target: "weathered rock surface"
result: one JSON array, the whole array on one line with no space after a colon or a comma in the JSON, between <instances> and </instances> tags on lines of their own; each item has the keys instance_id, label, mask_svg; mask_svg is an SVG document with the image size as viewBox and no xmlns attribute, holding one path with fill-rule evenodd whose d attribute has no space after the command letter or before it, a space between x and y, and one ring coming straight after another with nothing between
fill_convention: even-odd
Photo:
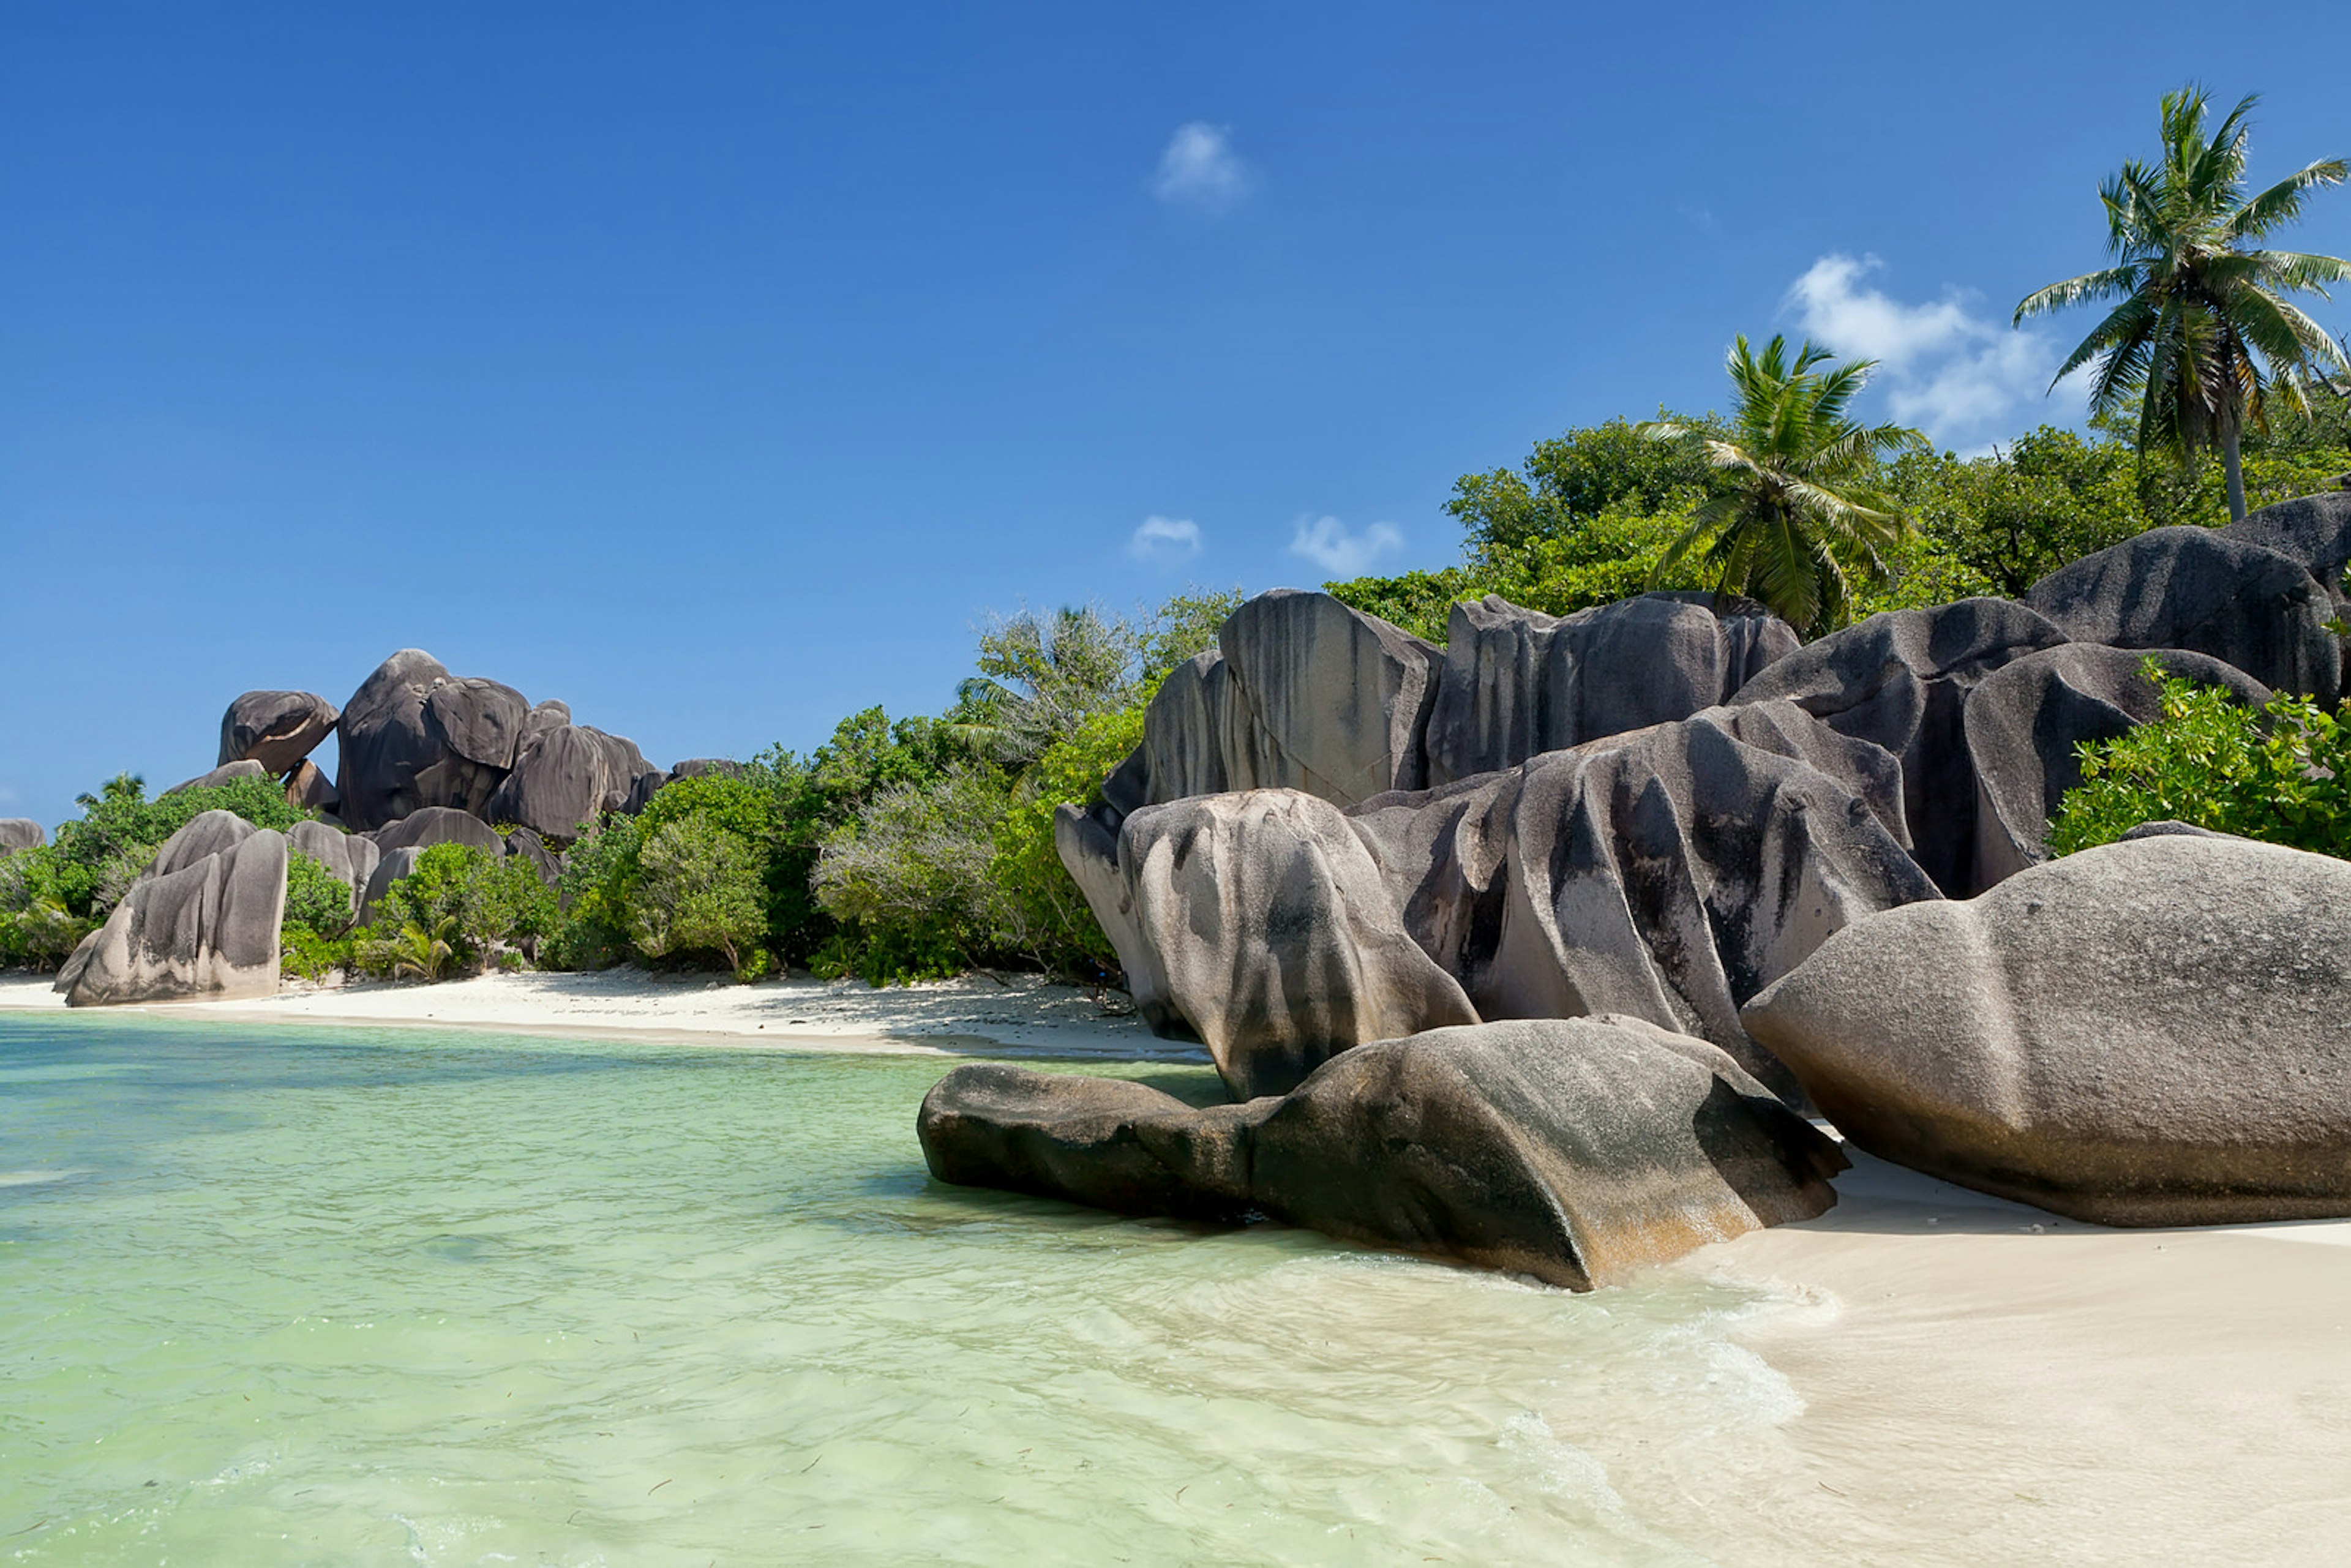
<instances>
[{"instance_id":1,"label":"weathered rock surface","mask_svg":"<svg viewBox=\"0 0 2351 1568\"><path fill-rule=\"evenodd\" d=\"M1428 782L1434 786L1514 766L1530 757L1653 725L1679 720L1727 700L1769 664L1795 651L1800 643L1792 629L1746 600L1729 601L1719 614L1708 595L1656 594L1640 596L1557 618L1518 608L1497 597L1453 606L1436 699L1425 728Z\"/></svg>"},{"instance_id":2,"label":"weathered rock surface","mask_svg":"<svg viewBox=\"0 0 2351 1568\"><path fill-rule=\"evenodd\" d=\"M423 849L451 842L466 844L496 857L505 853L505 841L497 832L477 816L452 808L428 806L368 835L384 854L404 848Z\"/></svg>"},{"instance_id":3,"label":"weathered rock surface","mask_svg":"<svg viewBox=\"0 0 2351 1568\"><path fill-rule=\"evenodd\" d=\"M41 824L31 819L8 818L0 820L0 856L21 850L40 847L46 844L46 833Z\"/></svg>"},{"instance_id":4,"label":"weathered rock surface","mask_svg":"<svg viewBox=\"0 0 2351 1568\"><path fill-rule=\"evenodd\" d=\"M455 677L427 653L411 649L395 653L375 671L346 704L340 721L340 759L337 781L343 820L358 831L375 829L433 805L480 813L512 766L530 707L518 692L494 681Z\"/></svg>"},{"instance_id":5,"label":"weathered rock surface","mask_svg":"<svg viewBox=\"0 0 2351 1568\"><path fill-rule=\"evenodd\" d=\"M2178 1225L2351 1216L2351 862L2221 836L2166 835L2106 846L2023 871L1971 902L1921 904L1851 925L1747 1007L1747 1028L1793 1069L1824 1113L1862 1148L1938 1176L2084 1219L2118 1225Z\"/></svg>"},{"instance_id":6,"label":"weathered rock surface","mask_svg":"<svg viewBox=\"0 0 2351 1568\"><path fill-rule=\"evenodd\" d=\"M357 917L363 894L383 854L377 841L364 835L349 834L313 820L297 823L287 833L289 847L319 862L329 873L351 889L352 915Z\"/></svg>"},{"instance_id":7,"label":"weathered rock surface","mask_svg":"<svg viewBox=\"0 0 2351 1568\"><path fill-rule=\"evenodd\" d=\"M1288 1096L1198 1110L1143 1085L983 1064L958 1069L931 1091L917 1123L927 1162L938 1179L1064 1197L1132 1213L1233 1217L1250 1207L1351 1240L1524 1273L1577 1291L1610 1282L1714 1240L1823 1212L1835 1201L1827 1178L1845 1164L1834 1145L1712 1046L1625 1019L1583 1019L1455 1027L1365 1045L1325 1063Z\"/></svg>"},{"instance_id":8,"label":"weathered rock surface","mask_svg":"<svg viewBox=\"0 0 2351 1568\"><path fill-rule=\"evenodd\" d=\"M1843 734L1873 742L1895 757L1901 766L1907 822L1916 860L1947 894L1972 892L1977 789L1962 727L1966 695L1982 680L2014 659L2067 642L2066 632L2032 609L2009 601L1978 598L1930 609L1879 613L1775 662L1734 696L1734 704L1789 699Z\"/></svg>"},{"instance_id":9,"label":"weathered rock surface","mask_svg":"<svg viewBox=\"0 0 2351 1568\"><path fill-rule=\"evenodd\" d=\"M1347 815L1379 865L1413 941L1458 980L1484 1019L1624 1014L1710 1040L1776 1091L1794 1094L1795 1082L1740 1027L1739 1006L1854 920L1938 893L1901 845L1895 780L1881 751L1836 734L1788 703L1724 709L1533 758L1518 768L1431 791L1382 797Z\"/></svg>"},{"instance_id":10,"label":"weathered rock surface","mask_svg":"<svg viewBox=\"0 0 2351 1568\"><path fill-rule=\"evenodd\" d=\"M1459 986L1406 936L1375 862L1335 805L1297 790L1261 790L1185 800L1141 810L1125 822L1117 852L1121 901L1113 909L1136 948L1129 987L1162 1031L1187 1033L1206 1044L1228 1083L1242 1098L1287 1092L1334 1051L1359 1042L1478 1019Z\"/></svg>"},{"instance_id":11,"label":"weathered rock surface","mask_svg":"<svg viewBox=\"0 0 2351 1568\"><path fill-rule=\"evenodd\" d=\"M56 986L72 1007L195 998L227 999L272 994L277 990L288 846L286 834L258 830L226 811L202 812L164 844L152 868L132 885L102 927L84 941L62 969Z\"/></svg>"},{"instance_id":12,"label":"weathered rock surface","mask_svg":"<svg viewBox=\"0 0 2351 1568\"><path fill-rule=\"evenodd\" d=\"M1964 732L1978 793L1974 886L1982 890L2047 857L2044 836L2064 794L2083 782L2077 747L2118 737L2160 713L2160 690L2140 672L2144 662L2153 657L2168 674L2228 689L2252 706L2266 703L2270 691L2242 672L2209 655L2177 650L2147 652L2073 643L2019 658L1983 680L1965 699Z\"/></svg>"},{"instance_id":13,"label":"weathered rock surface","mask_svg":"<svg viewBox=\"0 0 2351 1568\"><path fill-rule=\"evenodd\" d=\"M603 811L642 808L643 800L632 797L640 779L658 775L633 743L589 727L565 725L537 734L486 807L490 821L528 827L547 837L566 842L578 836L582 824L593 822Z\"/></svg>"},{"instance_id":14,"label":"weathered rock surface","mask_svg":"<svg viewBox=\"0 0 2351 1568\"><path fill-rule=\"evenodd\" d=\"M1744 1033L1738 1007L1852 919L1938 893L1903 849L1898 774L1882 749L1838 734L1787 702L1726 708L1533 758L1517 768L1426 791L1388 793L1345 812L1296 791L1258 791L1174 802L1135 811L1113 837L1101 818L1066 807L1057 817L1057 847L1116 948L1144 1017L1159 1032L1204 1040L1238 1095L1281 1092L1329 1055L1362 1042L1462 1021L1621 1013L1710 1040L1777 1090L1794 1094L1794 1081Z\"/></svg>"},{"instance_id":15,"label":"weathered rock surface","mask_svg":"<svg viewBox=\"0 0 2351 1568\"><path fill-rule=\"evenodd\" d=\"M158 800L190 789L215 787L248 779L263 779L273 777L260 762L246 759L224 764L205 773L183 781L162 791Z\"/></svg>"},{"instance_id":16,"label":"weathered rock surface","mask_svg":"<svg viewBox=\"0 0 2351 1568\"><path fill-rule=\"evenodd\" d=\"M296 766L286 780L286 797L290 805L306 811L335 812L340 803L340 798L325 774L312 762L306 758Z\"/></svg>"},{"instance_id":17,"label":"weathered rock surface","mask_svg":"<svg viewBox=\"0 0 2351 1568\"><path fill-rule=\"evenodd\" d=\"M311 693L256 690L241 695L229 705L222 721L218 758L221 765L246 759L256 760L272 776L283 776L296 768L333 731L340 715L331 703Z\"/></svg>"},{"instance_id":18,"label":"weathered rock surface","mask_svg":"<svg viewBox=\"0 0 2351 1568\"><path fill-rule=\"evenodd\" d=\"M697 758L678 761L668 771L671 779L682 779L715 775L729 778L742 778L748 772L746 765L739 761L725 758Z\"/></svg>"},{"instance_id":19,"label":"weathered rock surface","mask_svg":"<svg viewBox=\"0 0 2351 1568\"><path fill-rule=\"evenodd\" d=\"M2176 648L2207 653L2272 686L2331 699L2341 687L2343 653L2339 641L2325 627L2336 609L2302 561L2218 531L2190 526L2154 529L2064 567L2034 585L2027 601L2074 640L2136 649Z\"/></svg>"},{"instance_id":20,"label":"weathered rock surface","mask_svg":"<svg viewBox=\"0 0 2351 1568\"><path fill-rule=\"evenodd\" d=\"M2279 503L2251 513L2242 520L2217 530L2221 538L2273 550L2299 562L2338 605L2346 600L2345 573L2351 565L2351 488L2340 488Z\"/></svg>"},{"instance_id":21,"label":"weathered rock surface","mask_svg":"<svg viewBox=\"0 0 2351 1568\"><path fill-rule=\"evenodd\" d=\"M1384 622L1352 610L1327 595L1283 590L1259 595L1241 606L1220 629L1218 648L1178 667L1155 695L1149 711L1135 805L1257 788L1292 788L1344 806L1394 788L1417 788L1425 779L1421 734L1435 693L1440 650Z\"/></svg>"}]
</instances>

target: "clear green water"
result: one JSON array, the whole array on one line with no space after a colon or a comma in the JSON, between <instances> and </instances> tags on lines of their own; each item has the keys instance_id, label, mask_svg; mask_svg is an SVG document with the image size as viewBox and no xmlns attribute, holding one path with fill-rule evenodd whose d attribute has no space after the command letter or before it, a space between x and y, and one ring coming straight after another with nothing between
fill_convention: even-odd
<instances>
[{"instance_id":1,"label":"clear green water","mask_svg":"<svg viewBox=\"0 0 2351 1568\"><path fill-rule=\"evenodd\" d=\"M397 1030L251 1029L144 1019L0 1017L0 1562L162 1563L1635 1563L1698 1561L1683 1477L1710 1476L1794 1411L1784 1384L1727 1335L1773 1301L1682 1273L1588 1297L1353 1249L1269 1224L1229 1232L1133 1220L929 1182L912 1124L939 1059L711 1051ZM1206 1071L1138 1065L1113 1071L1201 1086Z\"/></svg>"}]
</instances>

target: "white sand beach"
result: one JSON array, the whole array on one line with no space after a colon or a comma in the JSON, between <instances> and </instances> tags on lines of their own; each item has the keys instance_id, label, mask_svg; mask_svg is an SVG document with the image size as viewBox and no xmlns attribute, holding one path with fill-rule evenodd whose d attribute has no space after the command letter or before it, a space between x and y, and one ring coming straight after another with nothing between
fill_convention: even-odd
<instances>
[{"instance_id":1,"label":"white sand beach","mask_svg":"<svg viewBox=\"0 0 2351 1568\"><path fill-rule=\"evenodd\" d=\"M993 1046L1006 1054L1207 1061L1196 1047L1155 1039L1126 1008L1124 996L1046 983L1034 976L968 976L950 981L876 989L855 980L776 979L745 987L705 974L664 975L622 967L602 972L496 974L432 985L372 983L328 988L291 988L273 997L219 1002L180 1002L129 1010L230 1021L435 1026L494 1031L587 1035L834 1051L901 1051L961 1053ZM43 978L0 977L0 1009L64 1009L64 1004Z\"/></svg>"},{"instance_id":2,"label":"white sand beach","mask_svg":"<svg viewBox=\"0 0 2351 1568\"><path fill-rule=\"evenodd\" d=\"M2351 1533L2351 1220L2179 1230L2104 1229L1938 1182L1857 1153L1828 1215L1705 1249L1669 1268L1767 1286L1808 1305L1760 1316L1741 1341L1785 1382L1801 1406L1740 1463L1710 1448L1685 1463L1608 1448L1606 1433L1581 1436L1635 1506L1703 1521L1704 1547L1725 1562L2141 1563L2180 1554L2262 1563L2338 1563ZM1198 1050L1159 1040L1086 992L1019 977L1003 986L985 977L877 991L854 982L774 981L750 987L622 970L597 975L499 975L433 986L371 985L151 1009L228 1021L393 1025L635 1038L758 1049L1205 1061ZM44 981L0 980L0 1009L61 1009Z\"/></svg>"}]
</instances>

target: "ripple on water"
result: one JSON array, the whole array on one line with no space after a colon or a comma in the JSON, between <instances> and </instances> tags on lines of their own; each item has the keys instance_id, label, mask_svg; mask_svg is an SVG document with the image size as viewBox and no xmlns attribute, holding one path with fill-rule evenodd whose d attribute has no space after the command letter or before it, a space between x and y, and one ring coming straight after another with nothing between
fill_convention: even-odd
<instances>
[{"instance_id":1,"label":"ripple on water","mask_svg":"<svg viewBox=\"0 0 2351 1568\"><path fill-rule=\"evenodd\" d=\"M350 1030L268 1030L82 1017L0 1022L0 1142L37 1181L0 1186L0 1554L16 1561L825 1562L1677 1562L1675 1472L1744 1463L1798 1407L1784 1382L1729 1336L1780 1299L1677 1273L1590 1297L1355 1249L1288 1228L1137 1221L927 1181L911 1128L937 1062ZM1103 1070L1165 1082L1176 1069L1154 1062Z\"/></svg>"}]
</instances>

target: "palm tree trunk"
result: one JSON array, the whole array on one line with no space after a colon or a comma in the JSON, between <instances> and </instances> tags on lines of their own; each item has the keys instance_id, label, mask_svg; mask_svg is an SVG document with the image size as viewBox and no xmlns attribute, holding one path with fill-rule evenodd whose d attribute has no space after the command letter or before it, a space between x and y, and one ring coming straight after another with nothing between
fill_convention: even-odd
<instances>
[{"instance_id":1,"label":"palm tree trunk","mask_svg":"<svg viewBox=\"0 0 2351 1568\"><path fill-rule=\"evenodd\" d=\"M2231 522L2241 522L2246 517L2246 510L2241 461L2239 434L2231 428L2224 436L2222 445L2228 503Z\"/></svg>"}]
</instances>

